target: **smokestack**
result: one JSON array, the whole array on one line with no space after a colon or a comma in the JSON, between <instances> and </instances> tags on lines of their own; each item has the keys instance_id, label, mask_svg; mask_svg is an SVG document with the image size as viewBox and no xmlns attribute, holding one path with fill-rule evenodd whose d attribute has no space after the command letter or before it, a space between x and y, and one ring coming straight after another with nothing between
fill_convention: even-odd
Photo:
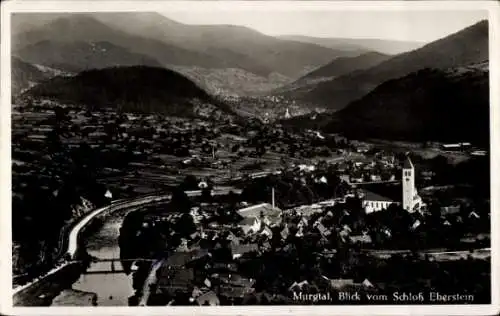
<instances>
[{"instance_id":1,"label":"smokestack","mask_svg":"<svg viewBox=\"0 0 500 316\"><path fill-rule=\"evenodd\" d=\"M275 208L275 191L273 186L272 189L272 207Z\"/></svg>"}]
</instances>

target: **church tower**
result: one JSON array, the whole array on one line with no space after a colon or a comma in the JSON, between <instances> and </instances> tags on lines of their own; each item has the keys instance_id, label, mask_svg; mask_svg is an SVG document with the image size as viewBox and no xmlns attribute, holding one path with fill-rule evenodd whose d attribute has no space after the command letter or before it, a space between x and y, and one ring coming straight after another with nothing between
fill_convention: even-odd
<instances>
[{"instance_id":1,"label":"church tower","mask_svg":"<svg viewBox=\"0 0 500 316\"><path fill-rule=\"evenodd\" d=\"M406 157L403 167L402 172L402 205L405 210L412 212L415 204L415 198L417 193L415 187L415 172L414 167L409 157Z\"/></svg>"},{"instance_id":2,"label":"church tower","mask_svg":"<svg viewBox=\"0 0 500 316\"><path fill-rule=\"evenodd\" d=\"M291 116L289 112L289 108L286 108L286 112L284 117L286 118L284 119L288 119L292 117Z\"/></svg>"}]
</instances>

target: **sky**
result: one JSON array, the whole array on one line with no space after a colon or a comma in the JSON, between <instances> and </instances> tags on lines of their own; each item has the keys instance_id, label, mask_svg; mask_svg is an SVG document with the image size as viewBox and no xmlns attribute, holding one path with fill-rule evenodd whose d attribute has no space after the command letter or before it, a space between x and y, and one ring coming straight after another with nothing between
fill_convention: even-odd
<instances>
[{"instance_id":1,"label":"sky","mask_svg":"<svg viewBox=\"0 0 500 316\"><path fill-rule=\"evenodd\" d=\"M317 37L348 38L373 38L421 42L430 42L458 31L479 21L487 18L487 11L479 10L457 11L352 11L331 11L327 12L315 11L304 12L292 11L279 11L275 12L265 11L245 11L224 12L216 11L209 13L202 11L190 11L162 12L166 17L185 24L226 24L246 26L268 35L303 35Z\"/></svg>"}]
</instances>

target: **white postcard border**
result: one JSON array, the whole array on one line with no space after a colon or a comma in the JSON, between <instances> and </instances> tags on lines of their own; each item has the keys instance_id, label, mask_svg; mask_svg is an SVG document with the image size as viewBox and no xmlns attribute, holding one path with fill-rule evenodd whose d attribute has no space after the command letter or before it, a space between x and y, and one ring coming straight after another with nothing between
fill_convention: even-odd
<instances>
[{"instance_id":1,"label":"white postcard border","mask_svg":"<svg viewBox=\"0 0 500 316\"><path fill-rule=\"evenodd\" d=\"M346 315L399 315L403 314L422 315L492 315L500 313L499 304L499 276L500 261L498 252L500 243L499 228L500 167L498 163L500 147L499 130L495 127L500 126L500 84L499 71L500 41L499 37L500 5L495 1L326 1L121 1L20 1L3 1L1 9L1 82L0 143L0 200L2 204L0 215L0 244L1 248L0 265L0 312L7 315L193 315L280 315L288 314L307 315L341 314ZM491 177L491 219L492 303L488 305L483 305L361 306L261 306L187 307L12 307L12 295L5 293L11 293L12 267L11 230L11 158L10 135L11 131L10 110L10 12L65 12L130 11L235 11L247 10L262 11L300 11L304 10L321 11L378 11L435 10L456 11L472 9L477 10L483 9L489 12L490 111Z\"/></svg>"}]
</instances>

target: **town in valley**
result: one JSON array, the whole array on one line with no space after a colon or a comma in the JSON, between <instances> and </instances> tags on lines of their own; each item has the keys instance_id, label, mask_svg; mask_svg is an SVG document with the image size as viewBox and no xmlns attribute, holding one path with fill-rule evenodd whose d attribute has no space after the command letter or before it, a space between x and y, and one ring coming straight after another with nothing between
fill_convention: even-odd
<instances>
[{"instance_id":1,"label":"town in valley","mask_svg":"<svg viewBox=\"0 0 500 316\"><path fill-rule=\"evenodd\" d=\"M369 41L320 42L318 37L266 36L246 26L182 24L172 13L93 13L12 13L12 151L13 299L16 306L138 306L468 304L491 303L489 94L488 71L488 23L484 18L424 43L384 42L385 51ZM61 26L71 31L68 35L58 34Z\"/></svg>"}]
</instances>

